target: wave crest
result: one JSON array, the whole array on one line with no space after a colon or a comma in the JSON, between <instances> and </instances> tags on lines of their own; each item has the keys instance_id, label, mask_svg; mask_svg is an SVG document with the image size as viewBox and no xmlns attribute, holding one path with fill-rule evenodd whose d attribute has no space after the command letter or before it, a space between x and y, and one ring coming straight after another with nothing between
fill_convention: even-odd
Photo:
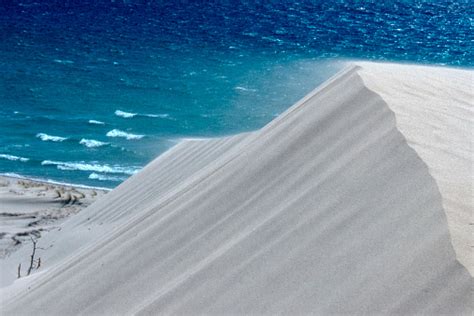
<instances>
[{"instance_id":1,"label":"wave crest","mask_svg":"<svg viewBox=\"0 0 474 316\"><path fill-rule=\"evenodd\" d=\"M57 167L57 169L61 170L76 171L74 170L85 171L89 171L105 173L114 173L132 175L138 172L142 168L136 167L127 167L115 165L111 166L106 164L103 165L83 162L64 162L56 161L46 160L41 163L41 165L53 165Z\"/></svg>"},{"instance_id":2,"label":"wave crest","mask_svg":"<svg viewBox=\"0 0 474 316\"><path fill-rule=\"evenodd\" d=\"M68 138L63 137L50 135L43 133L39 133L35 136L43 141L46 141L61 142L67 139Z\"/></svg>"},{"instance_id":3,"label":"wave crest","mask_svg":"<svg viewBox=\"0 0 474 316\"><path fill-rule=\"evenodd\" d=\"M144 116L152 118L168 118L170 117L169 114L143 114L143 116Z\"/></svg>"},{"instance_id":4,"label":"wave crest","mask_svg":"<svg viewBox=\"0 0 474 316\"><path fill-rule=\"evenodd\" d=\"M127 118L131 118L137 115L137 113L132 113L119 110L116 110L115 113L115 115L120 117Z\"/></svg>"},{"instance_id":5,"label":"wave crest","mask_svg":"<svg viewBox=\"0 0 474 316\"><path fill-rule=\"evenodd\" d=\"M128 140L135 140L143 138L146 135L141 135L128 133L117 129L113 129L106 134L107 137L116 137L125 138Z\"/></svg>"},{"instance_id":6,"label":"wave crest","mask_svg":"<svg viewBox=\"0 0 474 316\"><path fill-rule=\"evenodd\" d=\"M89 120L88 122L89 124L98 125L105 125L105 123L101 121L95 120Z\"/></svg>"},{"instance_id":7,"label":"wave crest","mask_svg":"<svg viewBox=\"0 0 474 316\"><path fill-rule=\"evenodd\" d=\"M126 177L114 176L99 174L94 172L89 175L88 178L92 180L107 181L111 181L120 182L126 180Z\"/></svg>"},{"instance_id":8,"label":"wave crest","mask_svg":"<svg viewBox=\"0 0 474 316\"><path fill-rule=\"evenodd\" d=\"M132 118L137 116L141 117L158 118L168 118L171 116L168 114L146 114L127 112L119 110L117 110L113 113L117 116L124 118Z\"/></svg>"},{"instance_id":9,"label":"wave crest","mask_svg":"<svg viewBox=\"0 0 474 316\"><path fill-rule=\"evenodd\" d=\"M12 155L6 154L0 154L0 158L12 161L17 161L26 162L30 160L31 159L27 158Z\"/></svg>"},{"instance_id":10,"label":"wave crest","mask_svg":"<svg viewBox=\"0 0 474 316\"><path fill-rule=\"evenodd\" d=\"M94 148L104 146L110 144L106 142L103 142L91 139L83 139L85 138L81 139L79 143L89 148Z\"/></svg>"}]
</instances>

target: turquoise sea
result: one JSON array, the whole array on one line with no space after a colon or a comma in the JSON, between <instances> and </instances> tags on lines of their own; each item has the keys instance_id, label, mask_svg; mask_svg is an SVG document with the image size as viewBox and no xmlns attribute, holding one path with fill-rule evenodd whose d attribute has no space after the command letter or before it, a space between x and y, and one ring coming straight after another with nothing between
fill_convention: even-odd
<instances>
[{"instance_id":1,"label":"turquoise sea","mask_svg":"<svg viewBox=\"0 0 474 316\"><path fill-rule=\"evenodd\" d=\"M56 1L0 1L0 173L78 184L113 188L183 138L202 138L222 136L260 128L340 69L344 61L352 59L385 60L472 68L474 64L474 8L471 1L173 1Z\"/></svg>"}]
</instances>

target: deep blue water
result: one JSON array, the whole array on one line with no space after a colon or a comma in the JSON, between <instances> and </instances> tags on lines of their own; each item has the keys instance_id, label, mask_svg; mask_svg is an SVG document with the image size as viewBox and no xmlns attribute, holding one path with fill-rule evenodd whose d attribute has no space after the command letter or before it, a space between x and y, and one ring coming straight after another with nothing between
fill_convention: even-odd
<instances>
[{"instance_id":1,"label":"deep blue water","mask_svg":"<svg viewBox=\"0 0 474 316\"><path fill-rule=\"evenodd\" d=\"M260 128L338 70L345 59L391 60L456 66L472 68L474 64L473 5L471 1L364 1L179 1L78 1L0 1L0 173L14 173L26 176L97 186L113 187L182 138L221 136Z\"/></svg>"}]
</instances>

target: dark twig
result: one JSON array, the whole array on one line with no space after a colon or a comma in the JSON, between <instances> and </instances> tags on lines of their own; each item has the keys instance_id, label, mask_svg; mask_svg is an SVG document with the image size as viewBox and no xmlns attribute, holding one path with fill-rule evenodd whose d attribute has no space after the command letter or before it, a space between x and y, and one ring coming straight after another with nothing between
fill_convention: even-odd
<instances>
[{"instance_id":1,"label":"dark twig","mask_svg":"<svg viewBox=\"0 0 474 316\"><path fill-rule=\"evenodd\" d=\"M34 259L36 251L37 239L35 239L32 237L30 237L32 241L33 245L33 248L32 253L30 257L30 265L27 272L27 276L29 276L34 265L35 260Z\"/></svg>"}]
</instances>

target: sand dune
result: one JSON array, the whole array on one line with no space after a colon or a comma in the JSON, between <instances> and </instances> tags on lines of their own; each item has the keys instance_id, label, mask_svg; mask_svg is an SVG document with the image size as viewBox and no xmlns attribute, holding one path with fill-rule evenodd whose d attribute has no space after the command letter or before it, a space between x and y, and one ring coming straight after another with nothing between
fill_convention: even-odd
<instances>
[{"instance_id":1,"label":"sand dune","mask_svg":"<svg viewBox=\"0 0 474 316\"><path fill-rule=\"evenodd\" d=\"M6 314L41 314L56 315L79 314L300 314L304 313L399 314L470 314L473 308L471 299L472 269L468 214L472 206L472 90L472 71L390 64L360 63L351 66L311 93L261 130L231 137L199 141L184 141L156 159L141 172L65 223L62 230L49 233L40 240L43 245L52 247L43 253L44 268L32 276L14 281L14 266L28 253L19 251L2 262L3 310Z\"/></svg>"}]
</instances>

